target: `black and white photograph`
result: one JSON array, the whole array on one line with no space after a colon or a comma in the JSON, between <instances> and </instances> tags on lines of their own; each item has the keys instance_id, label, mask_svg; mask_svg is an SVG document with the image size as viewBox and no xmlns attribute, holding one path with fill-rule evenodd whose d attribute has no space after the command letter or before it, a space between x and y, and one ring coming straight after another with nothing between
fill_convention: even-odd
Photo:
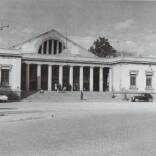
<instances>
[{"instance_id":1,"label":"black and white photograph","mask_svg":"<svg viewBox=\"0 0 156 156\"><path fill-rule=\"evenodd\" d=\"M126 0L112 0L108 1L102 0L0 0L0 156L156 156L156 44L156 1Z\"/></svg>"}]
</instances>

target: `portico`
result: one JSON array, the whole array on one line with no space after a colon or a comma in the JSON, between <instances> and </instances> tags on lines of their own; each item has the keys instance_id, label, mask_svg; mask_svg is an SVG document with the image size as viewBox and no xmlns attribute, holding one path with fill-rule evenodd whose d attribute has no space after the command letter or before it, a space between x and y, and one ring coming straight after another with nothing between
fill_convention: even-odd
<instances>
[{"instance_id":1,"label":"portico","mask_svg":"<svg viewBox=\"0 0 156 156\"><path fill-rule=\"evenodd\" d=\"M26 76L25 86L27 87L22 89L25 90L30 91L30 78L31 73L30 68L32 65L36 65L36 69L33 70L37 70L36 75L37 73L36 77L34 74L34 78L35 76L37 81L36 83L37 85L36 90L40 90L41 89L50 91L54 91L56 89L55 88L51 86L56 84L55 83L63 88L66 87L66 90L71 91L82 91L80 90L87 91L98 91L102 92L108 90L112 90L107 86L103 84L109 84L109 78L112 76L108 76L108 73L103 73L106 71L103 69L107 68L109 70L109 66L102 66L87 64L77 64L71 63L65 64L61 63L57 64L49 62L49 63L42 62L42 63L30 61L26 61L22 64L26 66ZM47 77L47 89L41 85L43 80L43 75L41 74L44 74L45 80ZM48 72L41 72L42 66L46 67ZM58 73L58 81L57 81L53 79L54 74L56 77L58 71ZM54 67L55 69L57 65L59 71L53 70ZM104 74L106 74L108 79L104 79ZM97 77L100 79L96 80L93 80ZM100 82L96 84L97 81L99 81ZM97 69L99 71L97 72L96 71ZM108 82L103 82L106 81ZM95 76L96 73L96 77Z\"/></svg>"}]
</instances>

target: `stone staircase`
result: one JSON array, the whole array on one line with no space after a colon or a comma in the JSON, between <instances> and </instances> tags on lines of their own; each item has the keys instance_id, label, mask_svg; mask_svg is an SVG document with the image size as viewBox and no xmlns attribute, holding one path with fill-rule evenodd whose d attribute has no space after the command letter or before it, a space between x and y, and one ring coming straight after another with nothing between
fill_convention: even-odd
<instances>
[{"instance_id":1,"label":"stone staircase","mask_svg":"<svg viewBox=\"0 0 156 156\"><path fill-rule=\"evenodd\" d=\"M22 100L25 101L42 102L76 102L80 101L80 92L75 91L73 92L53 92L47 91L41 92L37 91L39 92L25 92L22 94L23 96ZM83 92L84 101L102 102L103 100L105 102L110 101L108 102L113 101L111 102L118 100L116 101L120 101L122 99L118 97L114 98L112 98L112 94L109 92Z\"/></svg>"}]
</instances>

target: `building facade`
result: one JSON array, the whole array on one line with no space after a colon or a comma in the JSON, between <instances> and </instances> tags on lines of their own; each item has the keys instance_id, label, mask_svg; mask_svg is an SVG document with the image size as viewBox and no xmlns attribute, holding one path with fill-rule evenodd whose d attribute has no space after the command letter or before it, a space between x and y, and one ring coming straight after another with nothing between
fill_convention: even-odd
<instances>
[{"instance_id":1,"label":"building facade","mask_svg":"<svg viewBox=\"0 0 156 156\"><path fill-rule=\"evenodd\" d=\"M8 49L0 49L0 79L1 89L6 90L10 90L20 95L21 91L45 90L50 91L55 91L58 87L70 91L78 91L82 90L91 92L96 91L102 92L106 91L115 92L128 92L132 93L137 92L150 92L154 93L156 90L156 59L152 58L127 57L105 58L100 58L91 53L76 43L54 30L52 30L47 32L28 40L14 46Z\"/></svg>"}]
</instances>

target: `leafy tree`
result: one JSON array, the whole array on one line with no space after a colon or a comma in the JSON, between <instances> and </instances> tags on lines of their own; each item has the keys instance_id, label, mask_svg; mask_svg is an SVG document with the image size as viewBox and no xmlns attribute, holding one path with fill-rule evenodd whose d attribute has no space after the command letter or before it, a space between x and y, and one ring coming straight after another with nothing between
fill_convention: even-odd
<instances>
[{"instance_id":1,"label":"leafy tree","mask_svg":"<svg viewBox=\"0 0 156 156\"><path fill-rule=\"evenodd\" d=\"M107 39L104 37L98 37L100 38L95 41L94 42L92 46L90 47L89 51L100 57L115 57L117 55L117 51L111 46L108 40L109 39Z\"/></svg>"}]
</instances>

